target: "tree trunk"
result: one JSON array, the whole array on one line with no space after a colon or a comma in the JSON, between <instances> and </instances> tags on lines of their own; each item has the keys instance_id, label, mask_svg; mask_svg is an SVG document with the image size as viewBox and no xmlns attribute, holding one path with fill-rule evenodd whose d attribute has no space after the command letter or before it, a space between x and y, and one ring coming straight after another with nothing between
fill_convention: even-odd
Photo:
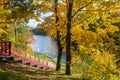
<instances>
[{"instance_id":1,"label":"tree trunk","mask_svg":"<svg viewBox=\"0 0 120 80\"><path fill-rule=\"evenodd\" d=\"M57 62L56 71L59 71L61 68L61 64L62 52L63 48L61 44L59 31L57 31L57 40L58 52Z\"/></svg>"},{"instance_id":2,"label":"tree trunk","mask_svg":"<svg viewBox=\"0 0 120 80\"><path fill-rule=\"evenodd\" d=\"M16 42L17 34L17 23L18 19L15 19L14 26L14 32L15 40Z\"/></svg>"},{"instance_id":3,"label":"tree trunk","mask_svg":"<svg viewBox=\"0 0 120 80\"><path fill-rule=\"evenodd\" d=\"M61 68L61 64L62 50L63 50L60 39L60 29L59 31L57 27L59 27L58 21L59 23L59 18L57 14L58 12L58 0L55 0L55 11L56 25L56 29L57 41L58 53L57 60L56 71L59 71Z\"/></svg>"},{"instance_id":4,"label":"tree trunk","mask_svg":"<svg viewBox=\"0 0 120 80\"><path fill-rule=\"evenodd\" d=\"M70 48L71 44L71 30L72 16L72 10L73 4L73 0L68 0L68 4L67 8L68 6L67 17L67 29L66 42L66 75L70 75L71 73L71 68L70 70L71 64L71 46Z\"/></svg>"}]
</instances>

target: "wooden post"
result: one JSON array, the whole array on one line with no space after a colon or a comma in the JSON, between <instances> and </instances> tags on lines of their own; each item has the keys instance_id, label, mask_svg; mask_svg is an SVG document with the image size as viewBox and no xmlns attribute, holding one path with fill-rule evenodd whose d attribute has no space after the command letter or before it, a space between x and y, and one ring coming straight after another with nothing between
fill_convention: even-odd
<instances>
[{"instance_id":1,"label":"wooden post","mask_svg":"<svg viewBox=\"0 0 120 80\"><path fill-rule=\"evenodd\" d=\"M9 43L8 46L9 51L7 52L9 52L9 56L11 56L11 45L12 45L10 41L7 43Z\"/></svg>"},{"instance_id":2,"label":"wooden post","mask_svg":"<svg viewBox=\"0 0 120 80\"><path fill-rule=\"evenodd\" d=\"M46 61L46 65L48 65L48 61Z\"/></svg>"},{"instance_id":3,"label":"wooden post","mask_svg":"<svg viewBox=\"0 0 120 80\"><path fill-rule=\"evenodd\" d=\"M0 40L0 53L2 53L2 42Z\"/></svg>"},{"instance_id":4,"label":"wooden post","mask_svg":"<svg viewBox=\"0 0 120 80\"><path fill-rule=\"evenodd\" d=\"M6 54L10 56L11 54L11 45L12 45L10 41L1 40L0 43L0 53L4 55L6 55Z\"/></svg>"},{"instance_id":5,"label":"wooden post","mask_svg":"<svg viewBox=\"0 0 120 80\"><path fill-rule=\"evenodd\" d=\"M40 58L38 56L38 62L40 62Z\"/></svg>"},{"instance_id":6,"label":"wooden post","mask_svg":"<svg viewBox=\"0 0 120 80\"><path fill-rule=\"evenodd\" d=\"M44 61L43 59L43 63L44 65Z\"/></svg>"},{"instance_id":7,"label":"wooden post","mask_svg":"<svg viewBox=\"0 0 120 80\"><path fill-rule=\"evenodd\" d=\"M3 39L1 42L1 53L3 53Z\"/></svg>"},{"instance_id":8,"label":"wooden post","mask_svg":"<svg viewBox=\"0 0 120 80\"><path fill-rule=\"evenodd\" d=\"M36 56L35 54L34 59L36 62Z\"/></svg>"},{"instance_id":9,"label":"wooden post","mask_svg":"<svg viewBox=\"0 0 120 80\"><path fill-rule=\"evenodd\" d=\"M7 53L7 48L8 44L7 46L7 41L4 41L4 50L6 55Z\"/></svg>"},{"instance_id":10,"label":"wooden post","mask_svg":"<svg viewBox=\"0 0 120 80\"><path fill-rule=\"evenodd\" d=\"M31 53L30 55L30 61L31 59Z\"/></svg>"}]
</instances>

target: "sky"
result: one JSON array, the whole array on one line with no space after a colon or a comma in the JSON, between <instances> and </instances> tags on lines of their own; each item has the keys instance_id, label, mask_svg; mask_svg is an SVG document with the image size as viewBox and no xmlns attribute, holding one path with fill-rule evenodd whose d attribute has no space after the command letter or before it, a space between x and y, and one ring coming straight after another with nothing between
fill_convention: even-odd
<instances>
[{"instance_id":1,"label":"sky","mask_svg":"<svg viewBox=\"0 0 120 80\"><path fill-rule=\"evenodd\" d=\"M44 22L44 18L52 15L54 13L52 12L48 12L50 13L45 13L44 15L43 12L40 16L40 22L39 22L34 19L30 19L27 25L33 28L36 28L38 24L42 24L40 23Z\"/></svg>"},{"instance_id":2,"label":"sky","mask_svg":"<svg viewBox=\"0 0 120 80\"><path fill-rule=\"evenodd\" d=\"M39 22L38 22L34 19L30 19L27 25L30 27L35 28L36 28L38 24L43 22L43 20L42 20Z\"/></svg>"},{"instance_id":3,"label":"sky","mask_svg":"<svg viewBox=\"0 0 120 80\"><path fill-rule=\"evenodd\" d=\"M44 13L46 14L42 13L40 15L40 22L38 22L34 19L30 19L27 25L33 28L36 28L38 24L44 22L44 18L52 15L53 13L54 12L50 12L48 13ZM93 6L97 6L95 3ZM61 2L61 0L57 0L60 2ZM104 1L108 1L110 0L106 0ZM86 10L84 7L83 10L85 9Z\"/></svg>"}]
</instances>

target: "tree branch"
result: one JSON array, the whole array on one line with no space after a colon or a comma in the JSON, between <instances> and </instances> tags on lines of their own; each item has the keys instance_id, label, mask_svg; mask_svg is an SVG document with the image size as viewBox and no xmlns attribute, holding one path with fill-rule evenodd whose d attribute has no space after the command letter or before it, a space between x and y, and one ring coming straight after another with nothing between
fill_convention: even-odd
<instances>
[{"instance_id":1,"label":"tree branch","mask_svg":"<svg viewBox=\"0 0 120 80\"><path fill-rule=\"evenodd\" d=\"M81 8L82 9L92 3L92 2L89 3L79 8L72 16L72 19L80 10L81 12Z\"/></svg>"},{"instance_id":2,"label":"tree branch","mask_svg":"<svg viewBox=\"0 0 120 80\"><path fill-rule=\"evenodd\" d=\"M67 24L60 15L59 17L65 25L66 24Z\"/></svg>"},{"instance_id":3,"label":"tree branch","mask_svg":"<svg viewBox=\"0 0 120 80\"><path fill-rule=\"evenodd\" d=\"M86 19L85 19L74 25L72 26L76 26L80 24L84 21L91 17L93 15L88 16Z\"/></svg>"}]
</instances>

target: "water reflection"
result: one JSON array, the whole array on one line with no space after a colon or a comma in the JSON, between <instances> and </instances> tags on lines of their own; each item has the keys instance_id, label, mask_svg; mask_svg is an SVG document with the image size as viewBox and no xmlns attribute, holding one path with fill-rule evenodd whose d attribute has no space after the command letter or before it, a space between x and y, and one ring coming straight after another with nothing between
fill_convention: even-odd
<instances>
[{"instance_id":1,"label":"water reflection","mask_svg":"<svg viewBox=\"0 0 120 80\"><path fill-rule=\"evenodd\" d=\"M35 40L35 42L29 45L32 47L33 51L43 54L47 54L48 56L53 58L56 59L57 57L57 52L58 54L57 49L57 45L55 41L51 38L47 36L35 35L33 35L33 36ZM63 54L62 59L64 62L65 58L65 54Z\"/></svg>"}]
</instances>

